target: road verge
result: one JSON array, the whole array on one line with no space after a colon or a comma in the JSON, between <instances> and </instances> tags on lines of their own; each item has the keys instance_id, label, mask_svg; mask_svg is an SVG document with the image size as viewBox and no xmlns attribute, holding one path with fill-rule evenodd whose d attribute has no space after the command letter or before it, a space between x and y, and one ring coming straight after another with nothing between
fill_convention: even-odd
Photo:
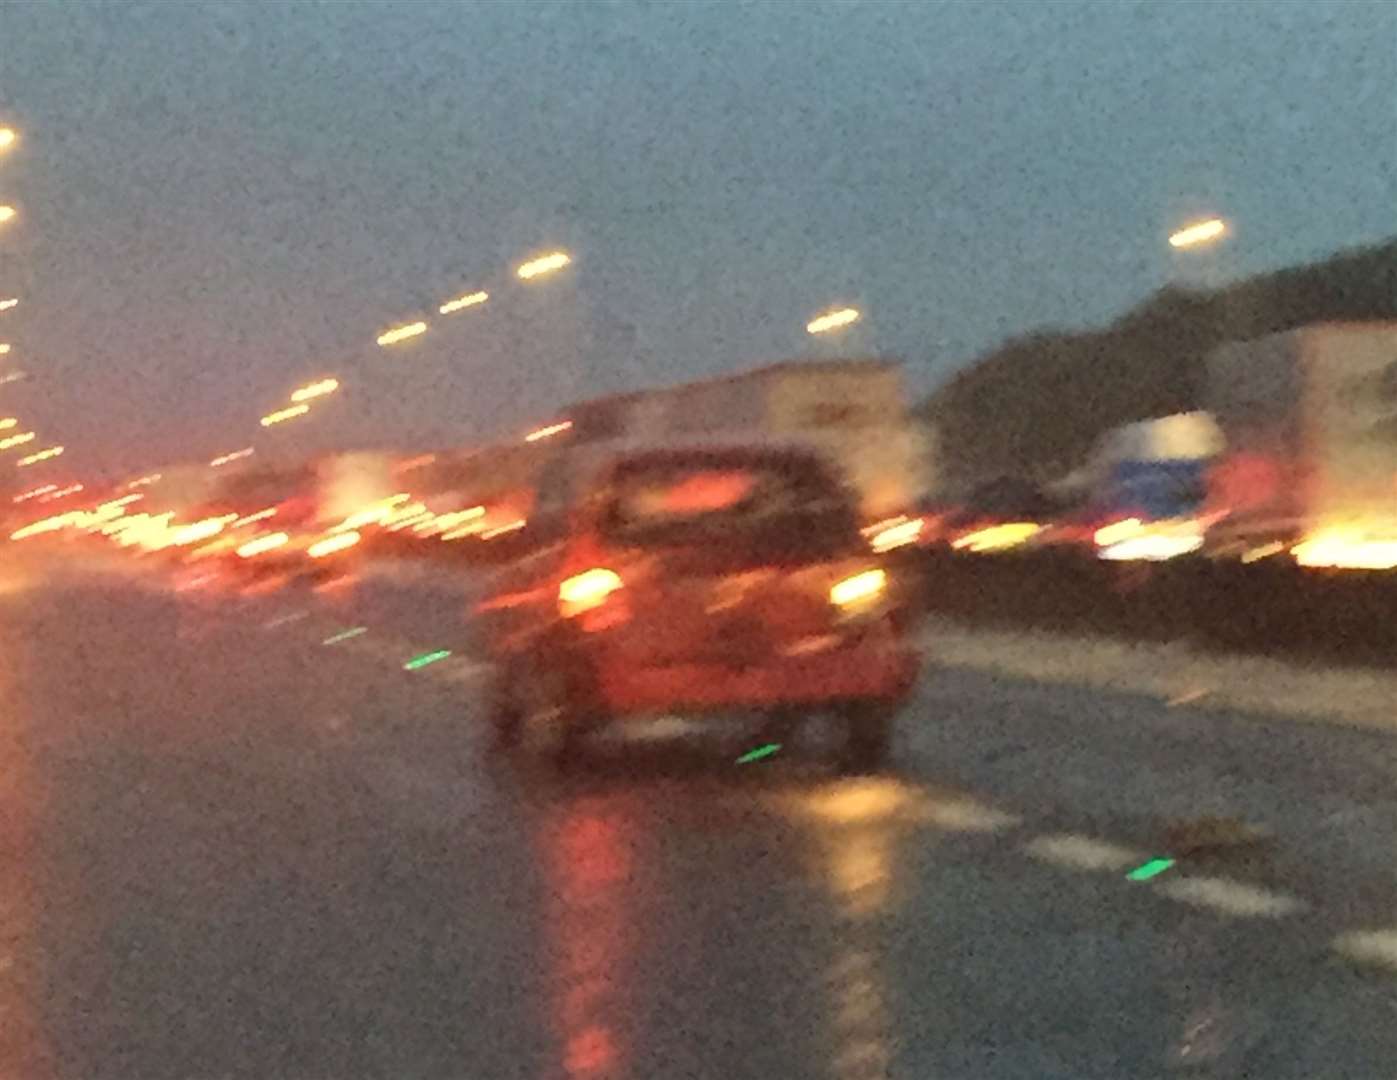
<instances>
[{"instance_id":1,"label":"road verge","mask_svg":"<svg viewBox=\"0 0 1397 1080\"><path fill-rule=\"evenodd\" d=\"M1144 642L1032 630L984 629L933 615L923 625L929 660L936 666L976 670L1002 676L1051 683L1077 685L1152 697L1182 708L1222 708L1372 730L1397 731L1397 673L1363 668L1344 668L1283 661L1257 656L1234 656L1200 651L1186 642Z\"/></svg>"}]
</instances>

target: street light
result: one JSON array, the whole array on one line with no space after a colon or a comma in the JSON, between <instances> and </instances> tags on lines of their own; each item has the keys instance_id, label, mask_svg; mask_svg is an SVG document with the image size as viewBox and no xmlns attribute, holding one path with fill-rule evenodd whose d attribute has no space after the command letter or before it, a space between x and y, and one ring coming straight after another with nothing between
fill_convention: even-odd
<instances>
[{"instance_id":1,"label":"street light","mask_svg":"<svg viewBox=\"0 0 1397 1080\"><path fill-rule=\"evenodd\" d=\"M517 268L516 273L521 280L528 280L558 270L570 264L572 260L566 252L556 251L525 262Z\"/></svg>"},{"instance_id":2,"label":"street light","mask_svg":"<svg viewBox=\"0 0 1397 1080\"><path fill-rule=\"evenodd\" d=\"M76 482L60 489L53 485L44 485L51 489L39 498L39 502L49 502L85 491L85 485Z\"/></svg>"},{"instance_id":3,"label":"street light","mask_svg":"<svg viewBox=\"0 0 1397 1080\"><path fill-rule=\"evenodd\" d=\"M333 378L328 378L309 384L294 391L291 396L291 402L304 402L333 393L339 388L339 381Z\"/></svg>"},{"instance_id":4,"label":"street light","mask_svg":"<svg viewBox=\"0 0 1397 1080\"><path fill-rule=\"evenodd\" d=\"M13 206L7 205L0 205L0 223L8 222L16 216L17 212Z\"/></svg>"},{"instance_id":5,"label":"street light","mask_svg":"<svg viewBox=\"0 0 1397 1080\"><path fill-rule=\"evenodd\" d=\"M485 303L489 298L489 294L483 290L463 295L455 299L443 303L438 309L440 314L447 315L469 307L475 306Z\"/></svg>"},{"instance_id":6,"label":"street light","mask_svg":"<svg viewBox=\"0 0 1397 1080\"><path fill-rule=\"evenodd\" d=\"M269 427L308 413L310 408L307 404L297 404L272 413L262 417L259 424L264 427Z\"/></svg>"},{"instance_id":7,"label":"street light","mask_svg":"<svg viewBox=\"0 0 1397 1080\"><path fill-rule=\"evenodd\" d=\"M1195 247L1208 243L1225 235L1228 230L1227 222L1220 218L1211 218L1191 224L1172 233L1168 239L1170 246L1179 249Z\"/></svg>"},{"instance_id":8,"label":"street light","mask_svg":"<svg viewBox=\"0 0 1397 1080\"><path fill-rule=\"evenodd\" d=\"M525 442L537 442L566 432L572 429L573 425L569 419L534 430L525 435Z\"/></svg>"},{"instance_id":9,"label":"street light","mask_svg":"<svg viewBox=\"0 0 1397 1080\"><path fill-rule=\"evenodd\" d=\"M36 498L40 498L58 491L57 485L50 483L34 488L12 497L12 503L21 503Z\"/></svg>"},{"instance_id":10,"label":"street light","mask_svg":"<svg viewBox=\"0 0 1397 1080\"><path fill-rule=\"evenodd\" d=\"M0 127L0 151L9 149L17 140L18 136L15 130L10 126Z\"/></svg>"},{"instance_id":11,"label":"street light","mask_svg":"<svg viewBox=\"0 0 1397 1080\"><path fill-rule=\"evenodd\" d=\"M33 441L36 437L35 432L31 431L0 439L0 450L5 450Z\"/></svg>"},{"instance_id":12,"label":"street light","mask_svg":"<svg viewBox=\"0 0 1397 1080\"><path fill-rule=\"evenodd\" d=\"M5 311L13 308L17 306L19 302L18 298L11 297L0 301L0 311Z\"/></svg>"},{"instance_id":13,"label":"street light","mask_svg":"<svg viewBox=\"0 0 1397 1080\"><path fill-rule=\"evenodd\" d=\"M212 459L209 463L211 467L217 468L247 457L252 455L256 451L251 446L237 451L228 453Z\"/></svg>"},{"instance_id":14,"label":"street light","mask_svg":"<svg viewBox=\"0 0 1397 1080\"><path fill-rule=\"evenodd\" d=\"M861 314L856 308L844 308L832 311L817 317L807 324L807 332L812 335L824 333L852 324L861 318Z\"/></svg>"},{"instance_id":15,"label":"street light","mask_svg":"<svg viewBox=\"0 0 1397 1080\"><path fill-rule=\"evenodd\" d=\"M16 467L24 467L42 462L61 455L65 448L61 446L54 446L19 459Z\"/></svg>"},{"instance_id":16,"label":"street light","mask_svg":"<svg viewBox=\"0 0 1397 1080\"><path fill-rule=\"evenodd\" d=\"M380 335L377 339L377 344L381 346L389 346L419 335L425 333L428 325L423 320L391 329Z\"/></svg>"},{"instance_id":17,"label":"street light","mask_svg":"<svg viewBox=\"0 0 1397 1080\"><path fill-rule=\"evenodd\" d=\"M8 343L0 342L0 356L7 355L11 350L11 345Z\"/></svg>"}]
</instances>

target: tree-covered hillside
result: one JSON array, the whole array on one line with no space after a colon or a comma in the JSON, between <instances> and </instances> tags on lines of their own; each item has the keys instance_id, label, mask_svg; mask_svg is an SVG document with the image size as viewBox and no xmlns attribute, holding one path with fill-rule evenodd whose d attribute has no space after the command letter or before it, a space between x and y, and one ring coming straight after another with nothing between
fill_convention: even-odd
<instances>
[{"instance_id":1,"label":"tree-covered hillside","mask_svg":"<svg viewBox=\"0 0 1397 1080\"><path fill-rule=\"evenodd\" d=\"M1377 246L1345 252L1321 262L1250 278L1209 294L1167 287L1104 329L1081 332L1042 331L1009 341L954 377L922 403L921 411L938 426L942 476L954 483L1009 473L1049 480L1080 464L1099 434L1117 424L1197 407L1198 377L1206 354L1221 341L1253 337L1314 322L1365 319L1397 319L1397 243L1396 239Z\"/></svg>"}]
</instances>

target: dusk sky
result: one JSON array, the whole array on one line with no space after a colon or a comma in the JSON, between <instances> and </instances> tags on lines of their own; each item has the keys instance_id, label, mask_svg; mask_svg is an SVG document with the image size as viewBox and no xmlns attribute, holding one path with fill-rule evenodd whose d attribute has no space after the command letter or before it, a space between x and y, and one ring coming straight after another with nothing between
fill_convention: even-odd
<instances>
[{"instance_id":1,"label":"dusk sky","mask_svg":"<svg viewBox=\"0 0 1397 1080\"><path fill-rule=\"evenodd\" d=\"M0 233L0 293L23 301L0 317L8 364L35 374L3 404L85 464L133 469L255 445L278 450L373 444L461 444L519 432L575 397L810 353L805 321L841 300L866 310L865 324L826 348L901 356L918 394L1012 333L1106 322L1188 268L1171 261L1167 232L1193 216L1222 213L1236 233L1203 260L1224 278L1275 268L1397 235L1397 5L1388 3L619 4L241 3L29 4L0 7L0 115L22 138L0 161L0 199L20 212ZM305 380L337 375L345 391L318 415L264 433L256 421ZM522 286L510 269L528 255L558 247L577 262L549 280ZM374 346L379 331L430 312L432 331L397 350ZM492 291L489 304L443 319L441 301L480 287Z\"/></svg>"}]
</instances>

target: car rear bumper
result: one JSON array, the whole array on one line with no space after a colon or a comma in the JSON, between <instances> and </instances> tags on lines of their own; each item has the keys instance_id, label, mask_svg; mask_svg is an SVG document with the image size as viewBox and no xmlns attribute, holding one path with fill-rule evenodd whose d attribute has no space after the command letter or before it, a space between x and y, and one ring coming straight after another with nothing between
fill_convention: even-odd
<instances>
[{"instance_id":1,"label":"car rear bumper","mask_svg":"<svg viewBox=\"0 0 1397 1080\"><path fill-rule=\"evenodd\" d=\"M746 666L708 662L672 663L653 667L599 655L590 658L597 703L606 714L622 714L661 711L677 712L767 708L784 705L832 705L844 702L876 700L894 703L908 696L921 670L921 654L900 637L882 637L854 644L804 643L809 651L766 658Z\"/></svg>"}]
</instances>

